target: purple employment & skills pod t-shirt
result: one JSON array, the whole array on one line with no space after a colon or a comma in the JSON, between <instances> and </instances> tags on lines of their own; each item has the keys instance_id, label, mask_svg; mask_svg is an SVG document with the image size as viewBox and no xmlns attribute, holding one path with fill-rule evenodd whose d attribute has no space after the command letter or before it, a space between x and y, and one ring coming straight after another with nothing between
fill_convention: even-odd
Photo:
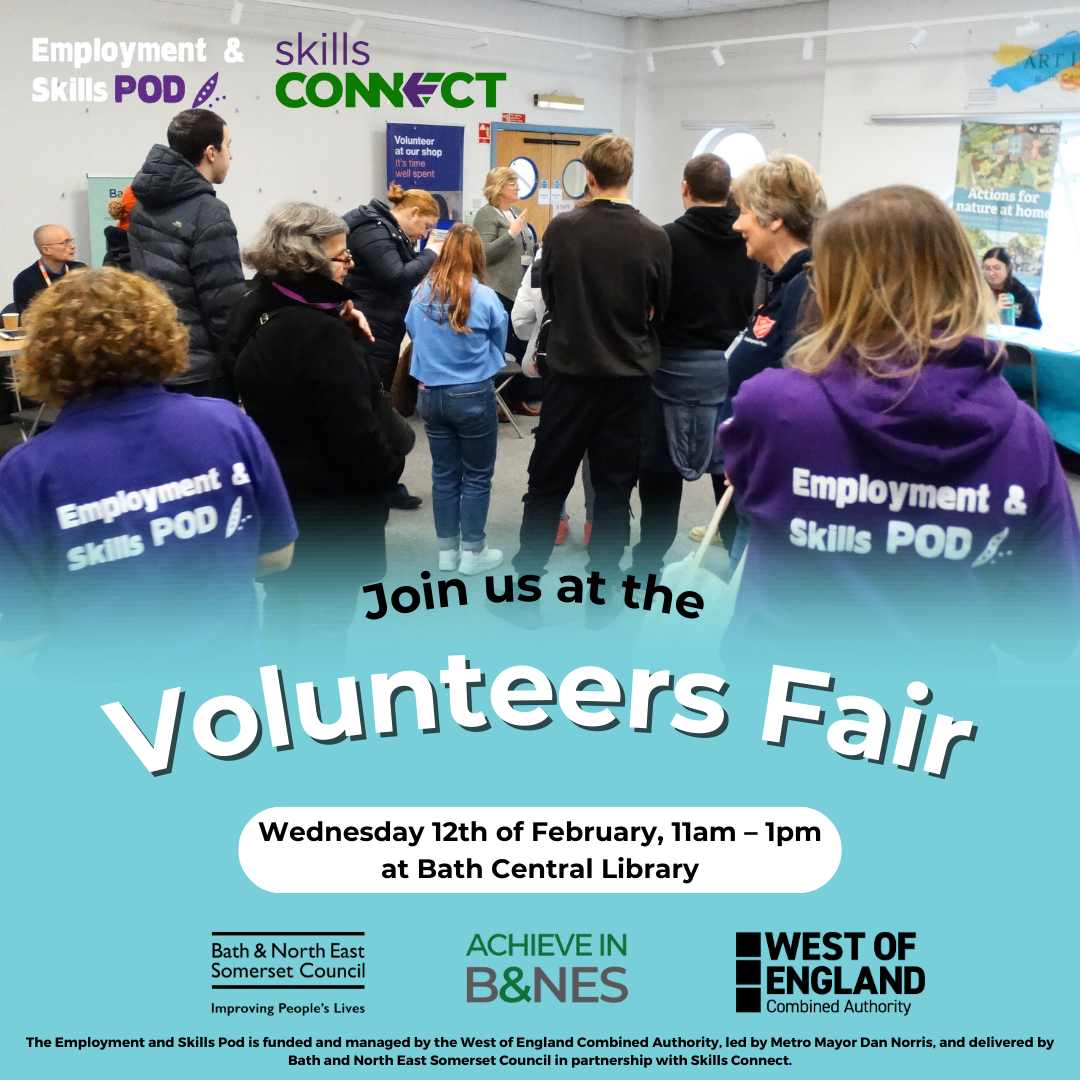
<instances>
[{"instance_id":1,"label":"purple employment & skills pod t-shirt","mask_svg":"<svg viewBox=\"0 0 1080 1080\"><path fill-rule=\"evenodd\" d=\"M724 641L725 651L777 635L799 639L806 648L825 647L833 631L871 645L988 655L989 644L1036 659L1061 659L1075 644L1080 595L1080 534L1068 488L1049 433L1035 412L1017 399L993 362L993 346L970 338L958 350L925 365L917 377L878 379L862 375L843 358L815 377L796 370L766 370L743 383L734 401L734 416L719 430L728 474L753 525L735 614Z\"/></svg>"},{"instance_id":2,"label":"purple employment & skills pod t-shirt","mask_svg":"<svg viewBox=\"0 0 1080 1080\"><path fill-rule=\"evenodd\" d=\"M258 636L257 604L253 581L257 555L286 547L298 533L277 466L257 426L229 401L168 393L162 386L139 386L68 402L53 427L5 455L0 470L0 640L22 641L47 632L38 668L84 673L121 662L155 664L256 653Z\"/></svg>"}]
</instances>

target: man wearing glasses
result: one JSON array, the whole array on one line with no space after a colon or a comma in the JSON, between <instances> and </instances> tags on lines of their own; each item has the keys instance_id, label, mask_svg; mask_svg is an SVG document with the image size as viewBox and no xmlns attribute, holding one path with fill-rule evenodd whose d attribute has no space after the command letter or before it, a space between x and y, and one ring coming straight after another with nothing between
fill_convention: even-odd
<instances>
[{"instance_id":1,"label":"man wearing glasses","mask_svg":"<svg viewBox=\"0 0 1080 1080\"><path fill-rule=\"evenodd\" d=\"M44 289L49 287L71 270L85 268L85 264L74 260L75 243L69 231L61 225L50 224L41 226L35 230L33 238L40 255L37 261L17 275L13 283L13 298L16 309L21 315L36 295Z\"/></svg>"}]
</instances>

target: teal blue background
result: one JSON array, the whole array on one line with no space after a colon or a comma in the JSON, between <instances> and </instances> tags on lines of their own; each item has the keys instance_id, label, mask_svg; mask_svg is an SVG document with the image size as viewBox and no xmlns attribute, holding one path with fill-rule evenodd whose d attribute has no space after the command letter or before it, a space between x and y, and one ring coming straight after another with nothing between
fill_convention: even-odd
<instances>
[{"instance_id":1,"label":"teal blue background","mask_svg":"<svg viewBox=\"0 0 1080 1080\"><path fill-rule=\"evenodd\" d=\"M216 694L239 694L263 712L256 669L176 681L187 691L172 774L152 778L98 707L119 699L152 739L165 682L137 683L138 657L129 680L90 686L36 683L21 664L6 668L3 770L6 952L3 1050L12 1077L275 1077L289 1074L287 1049L29 1050L25 1037L327 1036L758 1036L856 1038L1051 1037L1054 1050L769 1050L794 1061L785 1075L808 1077L1076 1076L1075 987L1057 945L1071 929L1075 908L1075 669L1027 667L1005 660L997 682L934 681L927 728L938 711L979 724L976 742L958 744L945 780L922 772L927 730L916 772L840 758L825 743L839 693L874 696L891 714L893 745L909 682L926 676L902 657L874 658L886 671L875 676L857 655L836 656L834 693L799 691L797 697L826 707L825 725L793 724L783 749L761 741L768 676L726 668L707 632L687 639L663 620L640 642L638 616L626 612L600 635L583 630L579 610L546 607L544 629L525 633L477 608L357 621L347 671L362 687L368 738L323 747L308 739L298 723L293 685L309 673L283 668L296 748L278 753L265 732L258 748L242 761L217 761L197 747L190 724L198 704ZM273 895L250 883L236 859L239 832L254 813L274 805L516 805L806 805L825 813L839 829L844 853L835 878L815 893L797 895L439 895ZM453 722L438 674L450 653L464 652L489 678L514 662L541 667L555 684L574 666L599 663L628 687L634 663L684 673L713 670L729 680L727 729L714 739L688 738L667 725L676 708L672 693L658 697L651 733L631 732L625 705L617 728L583 731L552 707L553 723L538 731L520 731L494 718L490 731L466 732ZM927 985L907 1016L757 1016L734 1012L734 934L739 930L799 931L913 931ZM212 930L366 930L367 990L309 995L311 1000L365 1005L362 1017L212 1016L209 1004L307 1001L304 992L211 992ZM622 1005L465 1004L465 954L474 933L627 933L629 998ZM420 734L408 693L399 702L398 737L375 736L370 715L370 672L423 671L440 692L441 733ZM523 1076L560 1075L570 1069L521 1069ZM473 708L487 707L487 689L475 692ZM797 665L797 655L762 658Z\"/></svg>"}]
</instances>

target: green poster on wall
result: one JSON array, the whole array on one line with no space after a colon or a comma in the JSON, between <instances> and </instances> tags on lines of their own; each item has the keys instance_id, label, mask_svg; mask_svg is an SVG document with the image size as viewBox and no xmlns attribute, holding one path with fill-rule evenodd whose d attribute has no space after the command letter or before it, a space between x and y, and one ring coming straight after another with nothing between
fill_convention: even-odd
<instances>
[{"instance_id":1,"label":"green poster on wall","mask_svg":"<svg viewBox=\"0 0 1080 1080\"><path fill-rule=\"evenodd\" d=\"M1054 169L1058 151L1060 123L1009 125L966 122L961 127L953 205L979 257L991 247L1002 246L1010 252L1016 277L1037 296L1039 291L1046 240Z\"/></svg>"}]
</instances>

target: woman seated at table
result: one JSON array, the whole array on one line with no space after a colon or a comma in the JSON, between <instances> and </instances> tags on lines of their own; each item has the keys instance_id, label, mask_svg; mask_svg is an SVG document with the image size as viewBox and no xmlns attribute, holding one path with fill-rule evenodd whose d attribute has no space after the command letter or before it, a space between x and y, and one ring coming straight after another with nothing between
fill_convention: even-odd
<instances>
[{"instance_id":1,"label":"woman seated at table","mask_svg":"<svg viewBox=\"0 0 1080 1080\"><path fill-rule=\"evenodd\" d=\"M1035 299L1031 293L1013 274L1011 257L1004 247L990 248L983 256L982 267L984 278L993 291L999 310L1004 311L1011 305L1008 296L1012 295L1015 314L1014 325L1036 329L1042 328L1042 321Z\"/></svg>"}]
</instances>

